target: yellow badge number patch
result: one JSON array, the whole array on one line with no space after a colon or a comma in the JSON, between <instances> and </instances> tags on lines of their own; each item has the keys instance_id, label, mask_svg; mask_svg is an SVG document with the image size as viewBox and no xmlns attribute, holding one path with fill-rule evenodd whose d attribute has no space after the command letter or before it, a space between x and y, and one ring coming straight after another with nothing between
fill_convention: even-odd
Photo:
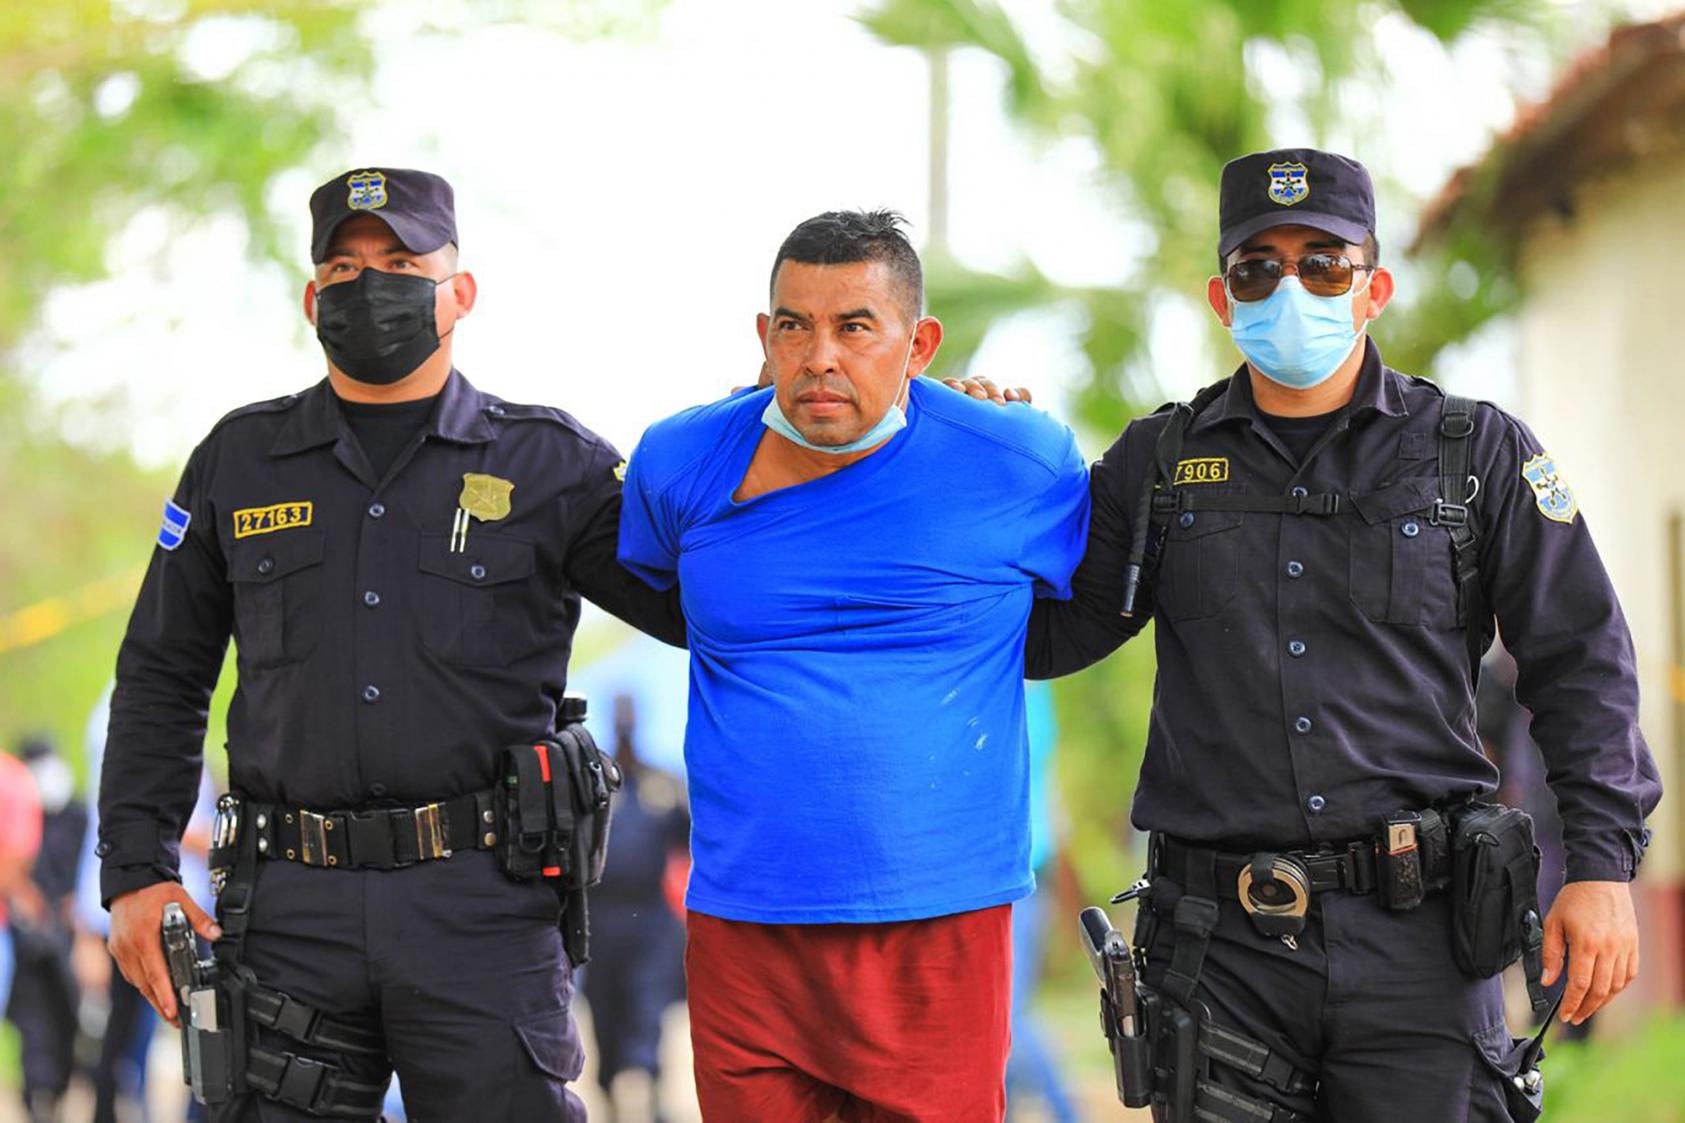
<instances>
[{"instance_id":1,"label":"yellow badge number patch","mask_svg":"<svg viewBox=\"0 0 1685 1123\"><path fill-rule=\"evenodd\" d=\"M270 506L237 510L233 512L234 537L237 539L311 525L313 516L313 503L308 501L275 504Z\"/></svg>"},{"instance_id":2,"label":"yellow badge number patch","mask_svg":"<svg viewBox=\"0 0 1685 1123\"><path fill-rule=\"evenodd\" d=\"M1208 484L1226 482L1230 477L1230 463L1228 457L1206 457L1180 460L1177 464L1173 480L1173 487L1191 484Z\"/></svg>"}]
</instances>

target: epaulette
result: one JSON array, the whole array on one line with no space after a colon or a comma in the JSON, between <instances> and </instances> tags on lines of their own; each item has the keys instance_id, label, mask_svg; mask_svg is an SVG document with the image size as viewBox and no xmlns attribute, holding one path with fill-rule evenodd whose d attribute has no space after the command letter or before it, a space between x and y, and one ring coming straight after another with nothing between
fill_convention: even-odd
<instances>
[{"instance_id":1,"label":"epaulette","mask_svg":"<svg viewBox=\"0 0 1685 1123\"><path fill-rule=\"evenodd\" d=\"M587 428L570 414L556 407L500 401L493 401L484 406L484 412L494 419L504 421L545 421L562 426L591 441L602 442L602 437Z\"/></svg>"},{"instance_id":2,"label":"epaulette","mask_svg":"<svg viewBox=\"0 0 1685 1123\"><path fill-rule=\"evenodd\" d=\"M215 423L207 436L213 435L224 426L243 417L282 412L297 404L304 395L298 393L293 393L280 397L241 406L227 413Z\"/></svg>"}]
</instances>

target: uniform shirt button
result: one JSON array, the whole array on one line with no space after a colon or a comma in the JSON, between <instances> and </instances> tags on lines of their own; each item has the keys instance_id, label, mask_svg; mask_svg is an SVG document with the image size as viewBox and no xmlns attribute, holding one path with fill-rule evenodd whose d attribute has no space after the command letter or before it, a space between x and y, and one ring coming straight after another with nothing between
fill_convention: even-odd
<instances>
[{"instance_id":1,"label":"uniform shirt button","mask_svg":"<svg viewBox=\"0 0 1685 1123\"><path fill-rule=\"evenodd\" d=\"M268 575L273 571L275 563L272 557L266 556L259 560L256 567L257 571L260 575Z\"/></svg>"},{"instance_id":2,"label":"uniform shirt button","mask_svg":"<svg viewBox=\"0 0 1685 1123\"><path fill-rule=\"evenodd\" d=\"M1403 524L1401 531L1404 536L1408 538L1413 538L1418 536L1420 529L1418 524L1414 521L1410 521Z\"/></svg>"},{"instance_id":3,"label":"uniform shirt button","mask_svg":"<svg viewBox=\"0 0 1685 1123\"><path fill-rule=\"evenodd\" d=\"M1321 794L1312 794L1306 801L1306 805L1309 811L1313 813L1320 813L1326 806L1326 800Z\"/></svg>"},{"instance_id":4,"label":"uniform shirt button","mask_svg":"<svg viewBox=\"0 0 1685 1123\"><path fill-rule=\"evenodd\" d=\"M1302 498L1308 496L1308 490L1303 486L1294 486L1291 490L1290 494L1294 497Z\"/></svg>"},{"instance_id":5,"label":"uniform shirt button","mask_svg":"<svg viewBox=\"0 0 1685 1123\"><path fill-rule=\"evenodd\" d=\"M1194 525L1196 518L1194 512L1183 512L1179 518L1179 525L1183 528L1188 528Z\"/></svg>"},{"instance_id":6,"label":"uniform shirt button","mask_svg":"<svg viewBox=\"0 0 1685 1123\"><path fill-rule=\"evenodd\" d=\"M494 404L487 407L487 412L492 415L502 417L506 411L501 405Z\"/></svg>"},{"instance_id":7,"label":"uniform shirt button","mask_svg":"<svg viewBox=\"0 0 1685 1123\"><path fill-rule=\"evenodd\" d=\"M1306 653L1307 647L1305 643L1301 641L1295 640L1288 643L1287 648L1290 655L1294 657L1301 657Z\"/></svg>"},{"instance_id":8,"label":"uniform shirt button","mask_svg":"<svg viewBox=\"0 0 1685 1123\"><path fill-rule=\"evenodd\" d=\"M372 589L363 593L363 600L366 605L371 608L379 605L381 601L380 595Z\"/></svg>"},{"instance_id":9,"label":"uniform shirt button","mask_svg":"<svg viewBox=\"0 0 1685 1123\"><path fill-rule=\"evenodd\" d=\"M376 703L380 697L380 690L375 685L369 684L363 689L361 697L365 703Z\"/></svg>"},{"instance_id":10,"label":"uniform shirt button","mask_svg":"<svg viewBox=\"0 0 1685 1123\"><path fill-rule=\"evenodd\" d=\"M1294 723L1294 729L1301 734L1309 733L1313 727L1313 722L1308 717L1300 716Z\"/></svg>"},{"instance_id":11,"label":"uniform shirt button","mask_svg":"<svg viewBox=\"0 0 1685 1123\"><path fill-rule=\"evenodd\" d=\"M475 580L483 580L486 576L487 572L484 565L476 564L470 567L470 576Z\"/></svg>"},{"instance_id":12,"label":"uniform shirt button","mask_svg":"<svg viewBox=\"0 0 1685 1123\"><path fill-rule=\"evenodd\" d=\"M1300 561L1292 560L1286 564L1285 569L1286 575L1290 578L1296 579L1301 577L1305 571L1304 565Z\"/></svg>"},{"instance_id":13,"label":"uniform shirt button","mask_svg":"<svg viewBox=\"0 0 1685 1123\"><path fill-rule=\"evenodd\" d=\"M105 858L111 853L112 849L111 845L107 842L100 842L95 849L96 855L101 858Z\"/></svg>"},{"instance_id":14,"label":"uniform shirt button","mask_svg":"<svg viewBox=\"0 0 1685 1123\"><path fill-rule=\"evenodd\" d=\"M368 515L372 518L378 519L384 516L386 510L385 505L379 502L371 503L367 510Z\"/></svg>"},{"instance_id":15,"label":"uniform shirt button","mask_svg":"<svg viewBox=\"0 0 1685 1123\"><path fill-rule=\"evenodd\" d=\"M370 794L375 798L383 798L387 793L387 787L383 784L379 783L375 783L370 786Z\"/></svg>"}]
</instances>

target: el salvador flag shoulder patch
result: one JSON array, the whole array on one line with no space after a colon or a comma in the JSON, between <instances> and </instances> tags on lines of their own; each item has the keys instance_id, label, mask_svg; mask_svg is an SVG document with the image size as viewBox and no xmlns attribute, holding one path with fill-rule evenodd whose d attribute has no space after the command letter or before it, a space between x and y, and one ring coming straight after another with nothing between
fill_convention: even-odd
<instances>
[{"instance_id":1,"label":"el salvador flag shoulder patch","mask_svg":"<svg viewBox=\"0 0 1685 1123\"><path fill-rule=\"evenodd\" d=\"M172 551L179 547L184 540L191 518L191 513L171 500L165 501L162 523L158 538L158 545L164 549Z\"/></svg>"}]
</instances>

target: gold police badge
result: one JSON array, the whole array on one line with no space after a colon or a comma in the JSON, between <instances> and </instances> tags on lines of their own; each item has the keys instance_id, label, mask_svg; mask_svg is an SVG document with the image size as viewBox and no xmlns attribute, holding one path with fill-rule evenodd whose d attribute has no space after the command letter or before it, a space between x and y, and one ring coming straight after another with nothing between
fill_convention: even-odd
<instances>
[{"instance_id":1,"label":"gold police badge","mask_svg":"<svg viewBox=\"0 0 1685 1123\"><path fill-rule=\"evenodd\" d=\"M464 548L470 517L486 522L500 520L508 516L511 510L511 498L514 485L512 481L481 473L466 473L463 477L463 487L458 499L450 546L452 552L461 552Z\"/></svg>"}]
</instances>

